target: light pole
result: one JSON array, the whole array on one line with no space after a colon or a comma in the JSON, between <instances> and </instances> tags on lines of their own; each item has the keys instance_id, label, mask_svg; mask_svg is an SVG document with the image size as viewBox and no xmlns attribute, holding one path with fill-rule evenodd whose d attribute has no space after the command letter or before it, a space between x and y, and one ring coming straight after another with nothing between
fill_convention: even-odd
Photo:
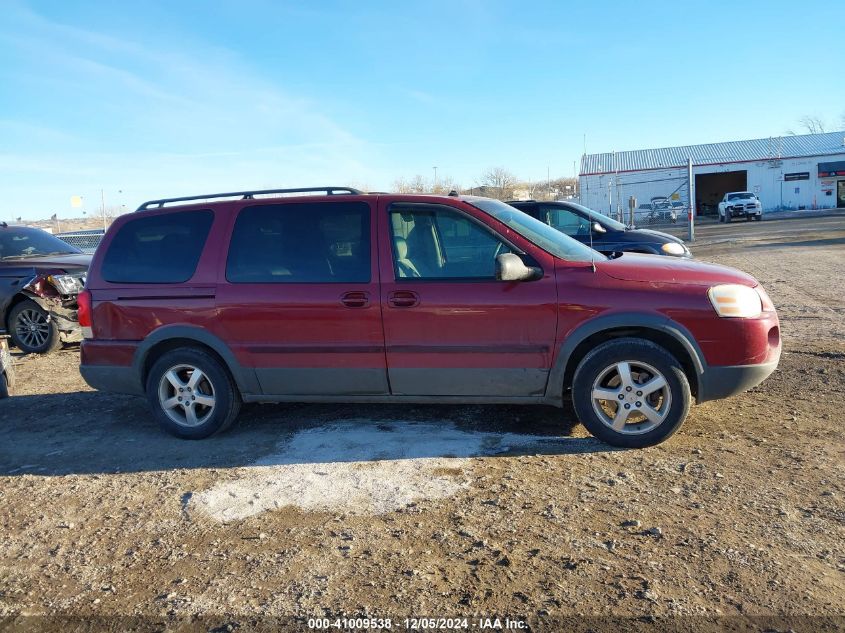
<instances>
[{"instance_id":1,"label":"light pole","mask_svg":"<svg viewBox=\"0 0 845 633\"><path fill-rule=\"evenodd\" d=\"M104 193L104 189L101 189L101 211L103 223L103 230L105 234L107 227L106 223L105 202Z\"/></svg>"},{"instance_id":2,"label":"light pole","mask_svg":"<svg viewBox=\"0 0 845 633\"><path fill-rule=\"evenodd\" d=\"M437 166L433 166L434 178L433 190L436 192L437 186Z\"/></svg>"}]
</instances>

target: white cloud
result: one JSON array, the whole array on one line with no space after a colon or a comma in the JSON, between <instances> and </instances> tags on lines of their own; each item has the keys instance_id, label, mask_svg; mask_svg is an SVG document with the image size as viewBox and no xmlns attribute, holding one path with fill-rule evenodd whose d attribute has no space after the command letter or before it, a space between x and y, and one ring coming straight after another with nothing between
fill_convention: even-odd
<instances>
[{"instance_id":1,"label":"white cloud","mask_svg":"<svg viewBox=\"0 0 845 633\"><path fill-rule=\"evenodd\" d=\"M48 118L0 108L0 128L14 131L0 147L0 186L5 192L0 214L35 216L65 208L71 194L94 195L99 188L125 190L130 206L145 198L221 189L344 183L371 180L377 149L327 114L318 102L287 90L257 72L236 54L221 47L191 42L189 51L173 48L170 41L148 44L122 35L99 33L53 22L21 6L9 13L12 23L0 36L0 45L13 51L23 66L13 77L37 89L43 100L58 100L54 108L34 107L35 112L56 112Z\"/></svg>"}]
</instances>

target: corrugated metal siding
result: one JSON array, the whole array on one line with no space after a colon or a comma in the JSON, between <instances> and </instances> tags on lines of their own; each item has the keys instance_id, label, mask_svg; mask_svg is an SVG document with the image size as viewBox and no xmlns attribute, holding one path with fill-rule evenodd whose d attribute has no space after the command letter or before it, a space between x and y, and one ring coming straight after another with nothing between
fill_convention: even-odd
<instances>
[{"instance_id":1,"label":"corrugated metal siding","mask_svg":"<svg viewBox=\"0 0 845 633\"><path fill-rule=\"evenodd\" d=\"M783 158L802 157L843 153L845 149L845 131L820 134L801 135L676 147L583 155L580 175L679 167L685 166L689 157L695 165L702 165Z\"/></svg>"}]
</instances>

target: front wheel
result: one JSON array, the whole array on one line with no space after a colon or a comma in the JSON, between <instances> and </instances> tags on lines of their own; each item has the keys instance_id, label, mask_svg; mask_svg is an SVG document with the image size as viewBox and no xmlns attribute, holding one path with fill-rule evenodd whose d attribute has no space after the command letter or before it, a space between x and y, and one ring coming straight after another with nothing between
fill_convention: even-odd
<instances>
[{"instance_id":1,"label":"front wheel","mask_svg":"<svg viewBox=\"0 0 845 633\"><path fill-rule=\"evenodd\" d=\"M678 360L662 347L648 340L633 338L620 338L603 343L588 354L579 364L573 379L572 394L573 405L580 422L596 437L612 445L629 448L640 448L655 445L667 439L681 427L689 411L692 398L689 383Z\"/></svg>"},{"instance_id":2,"label":"front wheel","mask_svg":"<svg viewBox=\"0 0 845 633\"><path fill-rule=\"evenodd\" d=\"M47 353L58 349L61 345L60 334L56 323L44 309L33 300L27 299L15 305L9 313L9 331L13 344L25 353Z\"/></svg>"},{"instance_id":3,"label":"front wheel","mask_svg":"<svg viewBox=\"0 0 845 633\"><path fill-rule=\"evenodd\" d=\"M170 351L161 356L154 364L149 373L146 384L146 393L149 405L162 428L177 437L189 439L202 439L224 430L229 427L237 416L241 403L239 393L227 370L218 359L206 351L194 348L184 348Z\"/></svg>"},{"instance_id":4,"label":"front wheel","mask_svg":"<svg viewBox=\"0 0 845 633\"><path fill-rule=\"evenodd\" d=\"M760 214L756 215L754 217L755 222L756 221L761 221L762 219L762 215Z\"/></svg>"}]
</instances>

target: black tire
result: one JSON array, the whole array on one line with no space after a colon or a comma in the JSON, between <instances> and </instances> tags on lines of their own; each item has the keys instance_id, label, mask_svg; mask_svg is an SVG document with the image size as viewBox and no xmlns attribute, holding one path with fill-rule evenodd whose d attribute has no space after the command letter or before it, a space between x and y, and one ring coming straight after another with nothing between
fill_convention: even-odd
<instances>
[{"instance_id":1,"label":"black tire","mask_svg":"<svg viewBox=\"0 0 845 633\"><path fill-rule=\"evenodd\" d=\"M60 334L56 323L43 308L30 298L15 305L9 313L8 324L8 330L13 344L24 353L31 353L44 354L57 350L61 345ZM38 331L31 331L32 326L37 327Z\"/></svg>"},{"instance_id":2,"label":"black tire","mask_svg":"<svg viewBox=\"0 0 845 633\"><path fill-rule=\"evenodd\" d=\"M231 425L237 416L241 405L240 394L226 367L215 356L201 349L188 347L170 351L164 354L153 364L146 381L146 393L148 402L161 427L167 432L184 439L202 439L223 431ZM162 403L162 397L183 398L188 405L179 404L169 409L170 415ZM178 392L171 381L164 377L170 370L174 370L185 391ZM196 370L200 371L202 376L191 390L188 385ZM213 406L207 406L196 402L196 398L212 400ZM196 419L197 424L191 424L191 410Z\"/></svg>"},{"instance_id":3,"label":"black tire","mask_svg":"<svg viewBox=\"0 0 845 633\"><path fill-rule=\"evenodd\" d=\"M640 448L654 445L666 440L680 428L688 414L692 399L689 383L681 365L677 359L664 348L650 341L636 338L620 338L605 342L587 354L579 364L574 375L572 387L572 402L579 420L595 437L611 445L628 448ZM661 374L665 381L661 397L668 397L661 406L665 406L664 419L653 428L647 430L648 423L644 421L641 427L636 424L626 424L629 432L620 432L613 429L599 416L593 403L592 392L594 383L614 365L625 362L646 364ZM645 432L635 432L640 427ZM620 402L614 406L623 406Z\"/></svg>"},{"instance_id":4,"label":"black tire","mask_svg":"<svg viewBox=\"0 0 845 633\"><path fill-rule=\"evenodd\" d=\"M725 221L726 223L730 223L732 218L730 213L726 211L725 214Z\"/></svg>"},{"instance_id":5,"label":"black tire","mask_svg":"<svg viewBox=\"0 0 845 633\"><path fill-rule=\"evenodd\" d=\"M760 214L758 214L754 216L754 220L757 221L761 221L762 219L762 215Z\"/></svg>"},{"instance_id":6,"label":"black tire","mask_svg":"<svg viewBox=\"0 0 845 633\"><path fill-rule=\"evenodd\" d=\"M720 223L724 223L725 221L724 216L721 214L719 214L719 221Z\"/></svg>"},{"instance_id":7,"label":"black tire","mask_svg":"<svg viewBox=\"0 0 845 633\"><path fill-rule=\"evenodd\" d=\"M8 398L10 395L10 386L9 382L8 377L5 371L0 374L0 399Z\"/></svg>"}]
</instances>

